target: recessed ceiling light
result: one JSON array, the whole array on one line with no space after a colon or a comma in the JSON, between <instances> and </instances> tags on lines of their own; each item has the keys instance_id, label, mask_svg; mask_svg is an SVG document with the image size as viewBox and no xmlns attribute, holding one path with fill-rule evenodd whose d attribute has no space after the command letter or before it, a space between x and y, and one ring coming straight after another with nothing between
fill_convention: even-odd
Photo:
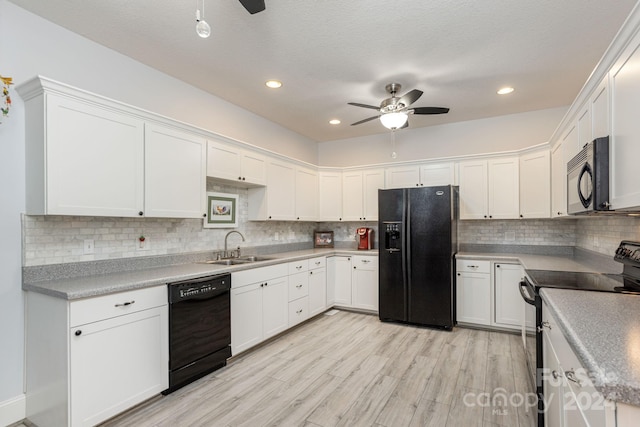
<instances>
[{"instance_id":1,"label":"recessed ceiling light","mask_svg":"<svg viewBox=\"0 0 640 427\"><path fill-rule=\"evenodd\" d=\"M341 123L341 121L337 119L332 119L328 122L332 125L337 125Z\"/></svg>"},{"instance_id":2,"label":"recessed ceiling light","mask_svg":"<svg viewBox=\"0 0 640 427\"><path fill-rule=\"evenodd\" d=\"M500 89L497 92L497 94L504 95L509 94L515 91L513 87L505 87Z\"/></svg>"},{"instance_id":3,"label":"recessed ceiling light","mask_svg":"<svg viewBox=\"0 0 640 427\"><path fill-rule=\"evenodd\" d=\"M266 81L265 85L270 88L279 88L282 86L282 82L281 82L277 80L269 80L267 81Z\"/></svg>"}]
</instances>

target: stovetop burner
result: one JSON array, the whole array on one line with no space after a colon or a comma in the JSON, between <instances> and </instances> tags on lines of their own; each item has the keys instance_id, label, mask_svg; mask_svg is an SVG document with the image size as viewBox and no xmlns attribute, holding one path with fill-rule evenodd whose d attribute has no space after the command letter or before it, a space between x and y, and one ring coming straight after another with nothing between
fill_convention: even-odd
<instances>
[{"instance_id":1,"label":"stovetop burner","mask_svg":"<svg viewBox=\"0 0 640 427\"><path fill-rule=\"evenodd\" d=\"M614 260L623 264L623 274L612 274L581 272L554 271L542 270L526 270L527 274L533 281L537 288L543 287L624 293L631 294L640 294L640 242L622 241L615 253Z\"/></svg>"}]
</instances>

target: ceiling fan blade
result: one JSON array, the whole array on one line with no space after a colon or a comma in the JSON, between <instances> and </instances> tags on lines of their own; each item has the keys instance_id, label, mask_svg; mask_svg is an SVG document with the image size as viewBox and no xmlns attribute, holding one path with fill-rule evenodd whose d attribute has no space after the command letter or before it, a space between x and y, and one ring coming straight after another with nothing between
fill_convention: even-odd
<instances>
[{"instance_id":1,"label":"ceiling fan blade","mask_svg":"<svg viewBox=\"0 0 640 427\"><path fill-rule=\"evenodd\" d=\"M240 2L244 7L250 14L254 14L262 11L266 8L264 0L239 0Z\"/></svg>"},{"instance_id":2,"label":"ceiling fan blade","mask_svg":"<svg viewBox=\"0 0 640 427\"><path fill-rule=\"evenodd\" d=\"M423 93L422 91L415 89L411 91L410 91L400 98L399 102L404 104L405 106L409 106L421 97Z\"/></svg>"},{"instance_id":3,"label":"ceiling fan blade","mask_svg":"<svg viewBox=\"0 0 640 427\"><path fill-rule=\"evenodd\" d=\"M353 126L361 124L378 118L380 116L373 116L359 121L351 124L351 126Z\"/></svg>"},{"instance_id":4,"label":"ceiling fan blade","mask_svg":"<svg viewBox=\"0 0 640 427\"><path fill-rule=\"evenodd\" d=\"M414 114L432 115L435 114L445 114L449 112L449 108L441 107L417 107L412 109Z\"/></svg>"},{"instance_id":5,"label":"ceiling fan blade","mask_svg":"<svg viewBox=\"0 0 640 427\"><path fill-rule=\"evenodd\" d=\"M365 104L355 103L349 102L348 105L356 106L359 107L373 109L378 110L381 108L377 106L373 106Z\"/></svg>"}]
</instances>

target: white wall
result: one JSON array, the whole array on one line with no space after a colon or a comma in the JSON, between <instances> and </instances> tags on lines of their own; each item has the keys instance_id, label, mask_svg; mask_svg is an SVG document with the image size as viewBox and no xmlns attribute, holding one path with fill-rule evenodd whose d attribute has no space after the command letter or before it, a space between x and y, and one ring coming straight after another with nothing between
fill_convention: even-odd
<instances>
[{"instance_id":1,"label":"white wall","mask_svg":"<svg viewBox=\"0 0 640 427\"><path fill-rule=\"evenodd\" d=\"M318 151L319 164L323 166L351 166L447 157L469 154L479 154L514 150L532 146L547 142L569 107L556 108L429 127L424 128L406 129L395 133L397 158L391 159L391 133L379 135L320 143Z\"/></svg>"}]
</instances>

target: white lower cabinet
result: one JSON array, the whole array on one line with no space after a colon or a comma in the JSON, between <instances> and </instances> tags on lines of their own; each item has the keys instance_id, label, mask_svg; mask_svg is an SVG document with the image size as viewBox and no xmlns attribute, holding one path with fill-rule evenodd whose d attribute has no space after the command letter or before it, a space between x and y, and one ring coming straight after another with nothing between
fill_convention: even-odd
<instances>
[{"instance_id":1,"label":"white lower cabinet","mask_svg":"<svg viewBox=\"0 0 640 427\"><path fill-rule=\"evenodd\" d=\"M308 285L308 295L309 317L314 316L323 312L327 309L327 284L326 261L326 257L320 257L309 260Z\"/></svg>"},{"instance_id":2,"label":"white lower cabinet","mask_svg":"<svg viewBox=\"0 0 640 427\"><path fill-rule=\"evenodd\" d=\"M272 266L232 273L231 308L231 341L232 354L235 355L254 346L262 341L283 331L288 328L288 264L281 264Z\"/></svg>"},{"instance_id":3,"label":"white lower cabinet","mask_svg":"<svg viewBox=\"0 0 640 427\"><path fill-rule=\"evenodd\" d=\"M27 292L26 414L29 421L39 426L93 426L155 395L168 388L168 314L166 285L75 301L69 301L31 292ZM131 304L117 306L125 302Z\"/></svg>"},{"instance_id":4,"label":"white lower cabinet","mask_svg":"<svg viewBox=\"0 0 640 427\"><path fill-rule=\"evenodd\" d=\"M545 426L550 427L615 426L626 426L627 424L615 421L616 403L607 400L596 390L591 381L590 373L583 368L560 329L548 306L543 302L542 312L543 316L542 330L543 340L543 373L542 377L545 399L548 409L545 413ZM620 408L619 415L625 412L625 408ZM637 419L631 425L637 425Z\"/></svg>"},{"instance_id":5,"label":"white lower cabinet","mask_svg":"<svg viewBox=\"0 0 640 427\"><path fill-rule=\"evenodd\" d=\"M458 261L456 279L457 321L467 323L481 325L491 325L491 284L488 261L474 261L463 266Z\"/></svg>"},{"instance_id":6,"label":"white lower cabinet","mask_svg":"<svg viewBox=\"0 0 640 427\"><path fill-rule=\"evenodd\" d=\"M352 302L351 295L351 283L352 279L351 268L351 256L336 256L330 258L329 269L329 281L333 282L329 286L333 292L333 301L335 305L350 307Z\"/></svg>"},{"instance_id":7,"label":"white lower cabinet","mask_svg":"<svg viewBox=\"0 0 640 427\"><path fill-rule=\"evenodd\" d=\"M522 324L522 319L525 308L525 303L520 293L519 284L524 275L524 270L520 264L494 263L494 294L495 306L493 322L494 325L515 330L521 330ZM532 327L535 325L526 325Z\"/></svg>"},{"instance_id":8,"label":"white lower cabinet","mask_svg":"<svg viewBox=\"0 0 640 427\"><path fill-rule=\"evenodd\" d=\"M289 276L289 284L288 299L289 303L288 320L288 326L291 327L305 320L309 317L309 271L303 271ZM300 267L299 263L290 263L290 270L292 265L295 265L294 268ZM306 270L307 262L304 262L304 270Z\"/></svg>"},{"instance_id":9,"label":"white lower cabinet","mask_svg":"<svg viewBox=\"0 0 640 427\"><path fill-rule=\"evenodd\" d=\"M352 279L351 283L352 293L352 307L367 310L378 311L378 258L370 256L354 256L352 259Z\"/></svg>"}]
</instances>

